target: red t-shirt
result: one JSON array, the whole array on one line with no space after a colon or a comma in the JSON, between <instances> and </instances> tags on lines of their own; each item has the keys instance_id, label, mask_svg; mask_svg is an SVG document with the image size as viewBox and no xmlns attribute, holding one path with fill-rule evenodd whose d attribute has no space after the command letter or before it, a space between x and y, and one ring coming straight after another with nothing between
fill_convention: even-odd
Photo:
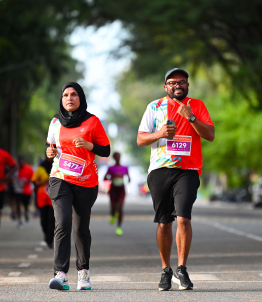
<instances>
[{"instance_id":1,"label":"red t-shirt","mask_svg":"<svg viewBox=\"0 0 262 302\"><path fill-rule=\"evenodd\" d=\"M192 137L191 152L191 156L181 156L182 160L181 161L181 169L188 169L197 170L200 175L202 172L202 158L201 143L201 139L199 135L188 121L188 120L181 116L177 111L180 106L178 103L167 97L168 101L167 111L168 113L168 119L176 121L177 129L176 136L187 136ZM203 102L197 99L189 98L187 97L181 102L185 104L191 99L190 105L192 111L200 121L208 125L214 125L205 106Z\"/></svg>"},{"instance_id":2,"label":"red t-shirt","mask_svg":"<svg viewBox=\"0 0 262 302\"><path fill-rule=\"evenodd\" d=\"M34 172L32 168L29 164L25 164L23 167L19 168L18 173L18 181L26 182L25 183L22 187L22 193L26 195L30 195L34 192L33 191L31 183L31 179L33 175Z\"/></svg>"},{"instance_id":3,"label":"red t-shirt","mask_svg":"<svg viewBox=\"0 0 262 302\"><path fill-rule=\"evenodd\" d=\"M47 143L55 144L58 150L58 156L55 157L50 175L50 177L56 177L79 186L92 187L98 185L98 170L95 161L95 154L87 149L83 148L76 148L73 140L80 137L89 142L100 145L105 146L110 143L103 127L100 121L96 116L92 116L81 124L79 127L67 128L62 126L58 119L55 118L51 121L48 134ZM74 174L76 175L72 175L73 168L75 169Z\"/></svg>"},{"instance_id":4,"label":"red t-shirt","mask_svg":"<svg viewBox=\"0 0 262 302\"><path fill-rule=\"evenodd\" d=\"M4 149L0 149L0 182L3 177L4 177L5 173L5 168L6 166L13 167L15 165L15 161L12 157L8 152L3 150ZM5 189L5 185L0 183L0 191L6 190Z\"/></svg>"}]
</instances>

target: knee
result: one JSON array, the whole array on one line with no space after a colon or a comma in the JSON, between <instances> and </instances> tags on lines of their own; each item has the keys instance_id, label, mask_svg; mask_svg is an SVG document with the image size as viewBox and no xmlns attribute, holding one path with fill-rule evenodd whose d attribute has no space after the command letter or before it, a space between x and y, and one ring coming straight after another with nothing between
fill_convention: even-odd
<instances>
[{"instance_id":1,"label":"knee","mask_svg":"<svg viewBox=\"0 0 262 302\"><path fill-rule=\"evenodd\" d=\"M189 228L191 227L191 220L187 218L181 217L177 217L177 223L178 227Z\"/></svg>"},{"instance_id":2,"label":"knee","mask_svg":"<svg viewBox=\"0 0 262 302\"><path fill-rule=\"evenodd\" d=\"M71 233L72 223L72 221L68 218L70 217L63 217L61 218L60 216L60 220L56 219L55 225L56 231L66 233Z\"/></svg>"},{"instance_id":3,"label":"knee","mask_svg":"<svg viewBox=\"0 0 262 302\"><path fill-rule=\"evenodd\" d=\"M168 224L163 223L159 223L158 226L158 227L160 230L165 232L173 230L172 229L172 222L170 223L166 223Z\"/></svg>"}]
</instances>

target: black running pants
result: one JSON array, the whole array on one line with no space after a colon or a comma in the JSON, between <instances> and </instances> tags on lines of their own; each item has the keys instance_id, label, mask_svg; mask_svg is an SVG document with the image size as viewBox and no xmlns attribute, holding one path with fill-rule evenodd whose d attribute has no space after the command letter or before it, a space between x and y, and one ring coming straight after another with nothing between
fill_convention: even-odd
<instances>
[{"instance_id":1,"label":"black running pants","mask_svg":"<svg viewBox=\"0 0 262 302\"><path fill-rule=\"evenodd\" d=\"M54 247L54 271L62 271L66 274L68 272L70 263L71 245L71 232L73 226L73 231L76 253L76 264L77 270L89 269L89 263L91 243L91 236L89 227L90 221L91 209L97 197L98 191L98 186L92 187L83 187L75 185L54 177L49 178L49 188L48 193L53 205L55 218Z\"/></svg>"}]
</instances>

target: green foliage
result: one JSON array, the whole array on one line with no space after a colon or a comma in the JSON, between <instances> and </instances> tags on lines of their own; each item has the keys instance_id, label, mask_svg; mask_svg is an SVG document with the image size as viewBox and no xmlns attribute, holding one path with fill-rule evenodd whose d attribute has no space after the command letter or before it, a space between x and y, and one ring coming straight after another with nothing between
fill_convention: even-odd
<instances>
[{"instance_id":1,"label":"green foliage","mask_svg":"<svg viewBox=\"0 0 262 302\"><path fill-rule=\"evenodd\" d=\"M208 106L213 114L216 127L216 137L212 144L203 141L203 147L205 162L205 169L219 172L224 171L228 177L230 186L241 186L245 182L247 177L251 171L258 173L262 172L261 152L262 144L259 133L262 133L262 113L251 109L246 101L239 95L233 104L230 97L231 96L227 95L221 96L222 95L208 99Z\"/></svg>"},{"instance_id":2,"label":"green foliage","mask_svg":"<svg viewBox=\"0 0 262 302\"><path fill-rule=\"evenodd\" d=\"M99 16L104 23L118 19L122 21L124 25L130 32L130 38L126 42L136 54L133 67L138 77L142 80L145 76L155 74L162 75L168 70L176 66L190 66L190 73L192 77L201 66L208 73L210 68L215 64L219 64L229 74L232 85L231 93L241 92L251 107L262 109L262 88L261 84L262 72L261 66L262 60L262 46L261 42L262 30L262 20L259 13L262 9L262 1L254 0L250 3L244 0L235 0L231 1L221 0L201 0L197 1L191 0L186 1L180 0L173 1L167 0L141 0L136 2L129 0L115 0L113 5L107 5L107 0L97 0L93 2ZM254 94L258 102L254 103L250 91Z\"/></svg>"},{"instance_id":3,"label":"green foliage","mask_svg":"<svg viewBox=\"0 0 262 302\"><path fill-rule=\"evenodd\" d=\"M85 24L90 13L88 1L82 0L77 1L69 0L65 2L60 0L47 1L45 0L34 1L30 0L5 0L0 2L0 75L1 79L0 84L0 125L2 137L0 145L14 154L25 150L22 149L24 136L26 136L29 125L27 120L27 127L23 127L25 116L30 120L35 117L30 115L29 111L31 96L48 78L53 85L57 85L62 75L70 73L68 67L75 69L75 64L70 55L70 49L68 45L68 36L78 24ZM17 130L25 129L24 133L19 132L19 139L16 144L16 136ZM26 137L24 142L28 141Z\"/></svg>"}]
</instances>

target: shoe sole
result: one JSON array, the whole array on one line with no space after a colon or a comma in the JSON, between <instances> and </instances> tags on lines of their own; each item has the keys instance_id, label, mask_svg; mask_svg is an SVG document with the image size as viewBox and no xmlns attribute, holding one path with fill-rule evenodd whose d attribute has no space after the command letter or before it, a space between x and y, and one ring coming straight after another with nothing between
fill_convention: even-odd
<instances>
[{"instance_id":1,"label":"shoe sole","mask_svg":"<svg viewBox=\"0 0 262 302\"><path fill-rule=\"evenodd\" d=\"M168 289L165 289L159 288L159 291L172 291L174 289L172 287Z\"/></svg>"},{"instance_id":2,"label":"shoe sole","mask_svg":"<svg viewBox=\"0 0 262 302\"><path fill-rule=\"evenodd\" d=\"M88 287L77 287L77 290L91 290L91 287L86 288Z\"/></svg>"},{"instance_id":3,"label":"shoe sole","mask_svg":"<svg viewBox=\"0 0 262 302\"><path fill-rule=\"evenodd\" d=\"M56 280L51 280L49 283L49 287L50 289L63 290L69 290L70 286L69 288L69 285L65 284L63 284L60 282Z\"/></svg>"},{"instance_id":4,"label":"shoe sole","mask_svg":"<svg viewBox=\"0 0 262 302\"><path fill-rule=\"evenodd\" d=\"M178 279L173 275L172 279L172 283L173 282L179 285L179 290L193 290L193 287L186 287L181 285L181 281Z\"/></svg>"}]
</instances>

